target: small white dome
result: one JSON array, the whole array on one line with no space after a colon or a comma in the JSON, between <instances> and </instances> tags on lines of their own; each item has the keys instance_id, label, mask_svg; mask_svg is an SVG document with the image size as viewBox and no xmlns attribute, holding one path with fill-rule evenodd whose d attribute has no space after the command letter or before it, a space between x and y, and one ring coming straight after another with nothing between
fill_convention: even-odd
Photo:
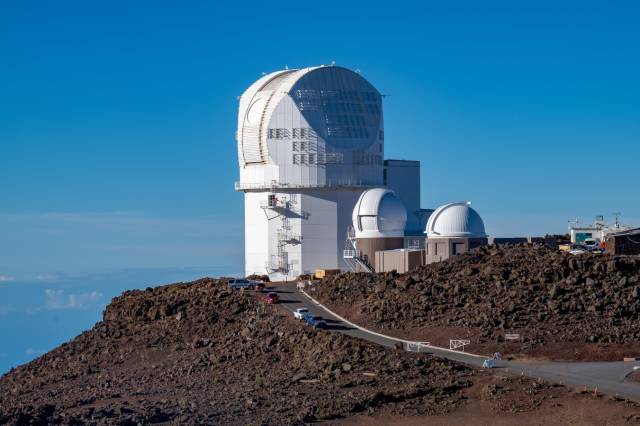
<instances>
[{"instance_id":1,"label":"small white dome","mask_svg":"<svg viewBox=\"0 0 640 426\"><path fill-rule=\"evenodd\" d=\"M470 202L459 202L457 203L452 203L441 206L432 213L428 220L425 232L428 238L451 238L455 237L474 238L482 238L487 237L485 231L484 222L478 213L470 207Z\"/></svg>"},{"instance_id":2,"label":"small white dome","mask_svg":"<svg viewBox=\"0 0 640 426\"><path fill-rule=\"evenodd\" d=\"M352 217L353 225L355 230L356 238L380 238L403 237L407 219L407 214L405 206L392 190L382 188L375 188L364 191L360 196L354 208Z\"/></svg>"}]
</instances>

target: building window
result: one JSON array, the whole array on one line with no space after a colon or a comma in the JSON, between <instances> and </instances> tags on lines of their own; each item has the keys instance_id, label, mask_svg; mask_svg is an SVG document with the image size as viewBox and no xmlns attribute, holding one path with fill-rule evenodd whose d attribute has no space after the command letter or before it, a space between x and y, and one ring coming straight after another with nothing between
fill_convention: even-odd
<instances>
[{"instance_id":1,"label":"building window","mask_svg":"<svg viewBox=\"0 0 640 426\"><path fill-rule=\"evenodd\" d=\"M289 129L281 128L277 128L275 129L271 128L269 129L268 130L268 138L271 139L289 139L290 135L290 133Z\"/></svg>"}]
</instances>

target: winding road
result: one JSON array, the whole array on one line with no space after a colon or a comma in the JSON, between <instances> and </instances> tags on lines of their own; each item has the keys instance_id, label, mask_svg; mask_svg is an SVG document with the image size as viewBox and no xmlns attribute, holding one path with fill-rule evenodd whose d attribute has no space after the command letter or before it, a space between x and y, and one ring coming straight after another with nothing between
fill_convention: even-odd
<instances>
[{"instance_id":1,"label":"winding road","mask_svg":"<svg viewBox=\"0 0 640 426\"><path fill-rule=\"evenodd\" d=\"M640 362L530 362L496 361L495 368L507 371L512 374L523 374L527 376L578 388L586 388L591 391L613 395L640 402L640 383L632 382L625 378L632 371L634 366L640 366ZM407 341L380 334L363 328L344 319L319 303L306 293L298 291L294 284L279 284L270 287L268 291L274 291L279 294L281 307L291 312L298 308L306 307L312 314L322 316L327 323L329 330L342 333L388 347L394 347L399 341L405 348ZM434 346L423 346L420 351L435 356L467 364L476 367L481 367L486 357Z\"/></svg>"}]
</instances>

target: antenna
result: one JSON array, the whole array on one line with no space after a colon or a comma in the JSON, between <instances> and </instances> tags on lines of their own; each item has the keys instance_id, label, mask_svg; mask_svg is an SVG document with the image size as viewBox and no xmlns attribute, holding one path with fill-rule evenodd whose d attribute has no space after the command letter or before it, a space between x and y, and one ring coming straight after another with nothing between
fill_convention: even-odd
<instances>
[{"instance_id":1,"label":"antenna","mask_svg":"<svg viewBox=\"0 0 640 426\"><path fill-rule=\"evenodd\" d=\"M614 212L613 214L615 218L615 228L619 228L620 227L619 220L619 216L621 216L621 213L619 212Z\"/></svg>"}]
</instances>

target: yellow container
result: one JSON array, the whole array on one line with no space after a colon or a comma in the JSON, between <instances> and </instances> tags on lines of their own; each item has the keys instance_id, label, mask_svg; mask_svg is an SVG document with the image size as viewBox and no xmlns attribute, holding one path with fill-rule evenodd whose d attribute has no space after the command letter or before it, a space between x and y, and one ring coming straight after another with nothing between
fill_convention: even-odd
<instances>
[{"instance_id":1,"label":"yellow container","mask_svg":"<svg viewBox=\"0 0 640 426\"><path fill-rule=\"evenodd\" d=\"M327 276L336 275L340 273L340 269L316 269L315 273L314 275L316 279L321 279L327 277Z\"/></svg>"}]
</instances>

